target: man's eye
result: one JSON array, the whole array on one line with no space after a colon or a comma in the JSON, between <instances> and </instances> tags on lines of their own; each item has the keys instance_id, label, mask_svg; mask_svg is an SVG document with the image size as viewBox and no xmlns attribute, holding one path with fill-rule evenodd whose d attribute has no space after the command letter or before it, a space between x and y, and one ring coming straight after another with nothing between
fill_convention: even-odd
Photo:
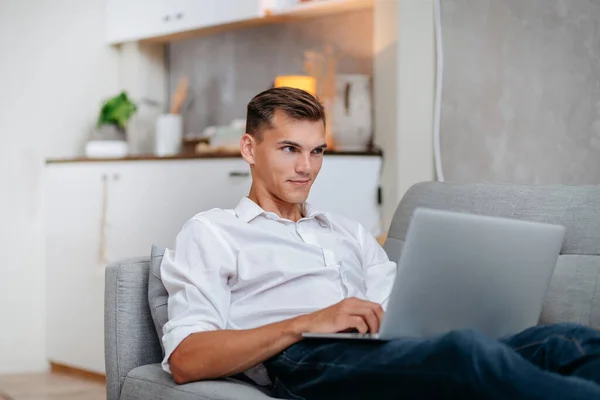
<instances>
[{"instance_id":1,"label":"man's eye","mask_svg":"<svg viewBox=\"0 0 600 400\"><path fill-rule=\"evenodd\" d=\"M324 149L320 148L318 149L313 150L313 153L316 154L322 154L324 151Z\"/></svg>"},{"instance_id":2,"label":"man's eye","mask_svg":"<svg viewBox=\"0 0 600 400\"><path fill-rule=\"evenodd\" d=\"M287 146L283 147L283 149L285 152L294 152L295 150L296 149L292 146Z\"/></svg>"}]
</instances>

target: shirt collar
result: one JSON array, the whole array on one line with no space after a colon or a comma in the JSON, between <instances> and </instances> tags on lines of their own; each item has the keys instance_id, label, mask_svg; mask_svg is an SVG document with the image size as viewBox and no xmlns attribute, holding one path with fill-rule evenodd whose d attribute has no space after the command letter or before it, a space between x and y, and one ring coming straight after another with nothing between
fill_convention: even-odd
<instances>
[{"instance_id":1,"label":"shirt collar","mask_svg":"<svg viewBox=\"0 0 600 400\"><path fill-rule=\"evenodd\" d=\"M260 215L267 214L276 214L268 212L264 210L257 204L246 196L244 196L239 202L234 211L238 218L247 223ZM332 229L332 224L330 218L326 213L315 208L307 202L303 202L301 209L304 218L314 218L323 223L330 229Z\"/></svg>"},{"instance_id":2,"label":"shirt collar","mask_svg":"<svg viewBox=\"0 0 600 400\"><path fill-rule=\"evenodd\" d=\"M239 202L235 209L235 212L239 219L246 223L250 222L253 219L260 215L266 213L260 206L253 201L248 198L249 197L244 196Z\"/></svg>"},{"instance_id":3,"label":"shirt collar","mask_svg":"<svg viewBox=\"0 0 600 400\"><path fill-rule=\"evenodd\" d=\"M330 230L333 229L332 223L329 215L325 212L315 208L310 203L304 202L302 206L302 213L304 216L304 218L316 218L320 222L325 224Z\"/></svg>"}]
</instances>

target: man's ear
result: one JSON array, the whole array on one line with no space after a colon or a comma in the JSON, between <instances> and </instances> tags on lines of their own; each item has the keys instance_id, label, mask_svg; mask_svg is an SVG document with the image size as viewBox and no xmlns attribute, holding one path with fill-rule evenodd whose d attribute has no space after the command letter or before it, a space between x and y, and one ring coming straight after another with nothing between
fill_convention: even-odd
<instances>
[{"instance_id":1,"label":"man's ear","mask_svg":"<svg viewBox=\"0 0 600 400\"><path fill-rule=\"evenodd\" d=\"M255 138L251 134L245 133L241 139L240 148L241 154L244 159L248 164L253 165L255 164L254 157L254 153L256 142Z\"/></svg>"}]
</instances>

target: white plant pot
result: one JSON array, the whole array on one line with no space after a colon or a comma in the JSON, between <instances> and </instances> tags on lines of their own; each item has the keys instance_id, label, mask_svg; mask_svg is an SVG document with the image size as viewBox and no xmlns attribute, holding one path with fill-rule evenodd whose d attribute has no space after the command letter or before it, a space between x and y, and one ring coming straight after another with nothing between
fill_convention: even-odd
<instances>
[{"instance_id":1,"label":"white plant pot","mask_svg":"<svg viewBox=\"0 0 600 400\"><path fill-rule=\"evenodd\" d=\"M121 140L89 140L85 146L85 156L88 158L125 158L128 154L128 142Z\"/></svg>"}]
</instances>

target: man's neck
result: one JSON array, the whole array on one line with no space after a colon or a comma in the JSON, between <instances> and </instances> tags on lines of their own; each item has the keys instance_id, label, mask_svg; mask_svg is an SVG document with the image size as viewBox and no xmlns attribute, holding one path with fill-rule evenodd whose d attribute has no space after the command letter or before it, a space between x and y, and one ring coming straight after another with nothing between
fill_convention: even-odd
<instances>
[{"instance_id":1,"label":"man's neck","mask_svg":"<svg viewBox=\"0 0 600 400\"><path fill-rule=\"evenodd\" d=\"M249 193L248 198L254 202L266 212L272 212L276 214L281 218L287 219L296 222L301 218L302 218L301 205L298 204L285 202L277 198L270 194L260 190L252 186Z\"/></svg>"}]
</instances>

